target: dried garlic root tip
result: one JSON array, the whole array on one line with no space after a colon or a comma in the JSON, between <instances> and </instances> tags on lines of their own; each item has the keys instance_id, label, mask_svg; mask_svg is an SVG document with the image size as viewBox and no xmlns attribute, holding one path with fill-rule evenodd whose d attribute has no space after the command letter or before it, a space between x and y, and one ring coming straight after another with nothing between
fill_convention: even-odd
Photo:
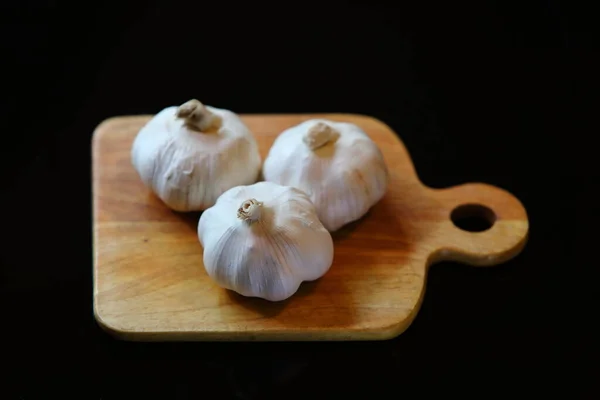
<instances>
[{"instance_id":1,"label":"dried garlic root tip","mask_svg":"<svg viewBox=\"0 0 600 400\"><path fill-rule=\"evenodd\" d=\"M237 216L238 218L248 222L255 222L260 218L261 210L263 203L258 201L255 199L251 199L244 201L237 211Z\"/></svg>"},{"instance_id":2,"label":"dried garlic root tip","mask_svg":"<svg viewBox=\"0 0 600 400\"><path fill-rule=\"evenodd\" d=\"M220 128L222 121L220 117L207 109L206 106L196 99L192 99L181 105L177 110L176 117L184 120L186 125L191 129L203 132Z\"/></svg>"},{"instance_id":3,"label":"dried garlic root tip","mask_svg":"<svg viewBox=\"0 0 600 400\"><path fill-rule=\"evenodd\" d=\"M308 130L303 138L304 143L312 150L315 150L326 145L327 144L335 141L340 136L339 132L329 125L323 122L319 122Z\"/></svg>"}]
</instances>

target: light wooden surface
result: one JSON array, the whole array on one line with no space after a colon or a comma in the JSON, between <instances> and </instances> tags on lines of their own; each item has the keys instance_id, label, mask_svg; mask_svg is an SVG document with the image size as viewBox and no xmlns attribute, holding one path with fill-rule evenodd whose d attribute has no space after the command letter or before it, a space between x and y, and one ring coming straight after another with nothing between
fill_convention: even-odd
<instances>
[{"instance_id":1,"label":"light wooden surface","mask_svg":"<svg viewBox=\"0 0 600 400\"><path fill-rule=\"evenodd\" d=\"M392 175L388 193L363 219L335 234L335 256L333 266L325 276L316 282L303 284L298 293L284 302L272 303L259 299L246 298L220 288L209 279L202 264L202 248L198 241L196 231L199 214L179 214L169 210L143 186L130 163L130 148L137 131L151 116L117 117L103 122L95 131L93 143L94 297L95 318L105 330L121 339L149 341L199 340L380 340L392 338L403 332L416 316L423 297L428 266L436 261L453 260L477 266L489 266L501 263L518 254L526 242L528 227L526 211L518 200L506 191L486 184L468 184L441 190L425 187L418 179L405 147L388 126L373 118L357 115L250 115L242 117L257 137L263 158L279 132L304 120L316 117L355 123L362 127L381 148ZM453 209L464 204L483 204L494 211L497 220L490 230L477 233L462 231L451 222L450 215Z\"/></svg>"}]
</instances>

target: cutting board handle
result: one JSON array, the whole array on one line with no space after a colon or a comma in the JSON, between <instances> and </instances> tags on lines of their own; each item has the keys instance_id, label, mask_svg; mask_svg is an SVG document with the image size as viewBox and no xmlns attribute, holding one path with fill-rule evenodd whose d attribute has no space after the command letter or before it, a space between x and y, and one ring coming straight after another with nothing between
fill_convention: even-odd
<instances>
[{"instance_id":1,"label":"cutting board handle","mask_svg":"<svg viewBox=\"0 0 600 400\"><path fill-rule=\"evenodd\" d=\"M443 189L434 189L434 194L442 208L441 213L447 220L439 225L441 230L437 238L436 248L429 262L454 261L476 266L490 266L500 264L519 254L527 241L529 226L527 214L523 204L514 196L505 190L491 185L480 183L470 183ZM465 217L478 217L487 220L492 227L484 231L472 232L459 228L455 222Z\"/></svg>"}]
</instances>

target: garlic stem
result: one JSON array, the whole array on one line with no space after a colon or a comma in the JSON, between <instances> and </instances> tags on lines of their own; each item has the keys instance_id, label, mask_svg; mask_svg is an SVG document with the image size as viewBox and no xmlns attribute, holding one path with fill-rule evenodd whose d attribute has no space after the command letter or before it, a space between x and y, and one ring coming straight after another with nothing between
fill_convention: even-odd
<instances>
[{"instance_id":1,"label":"garlic stem","mask_svg":"<svg viewBox=\"0 0 600 400\"><path fill-rule=\"evenodd\" d=\"M184 120L186 125L190 128L197 131L204 132L214 128L218 129L221 125L221 118L207 109L206 106L196 99L191 99L177 108L176 117Z\"/></svg>"},{"instance_id":2,"label":"garlic stem","mask_svg":"<svg viewBox=\"0 0 600 400\"><path fill-rule=\"evenodd\" d=\"M312 150L315 150L326 145L327 144L335 141L339 136L339 132L329 125L323 122L319 122L314 125L308 130L303 138L304 143Z\"/></svg>"},{"instance_id":3,"label":"garlic stem","mask_svg":"<svg viewBox=\"0 0 600 400\"><path fill-rule=\"evenodd\" d=\"M261 214L261 210L263 203L256 200L252 198L247 200L242 203L237 212L237 216L238 218L251 223L259 220Z\"/></svg>"}]
</instances>

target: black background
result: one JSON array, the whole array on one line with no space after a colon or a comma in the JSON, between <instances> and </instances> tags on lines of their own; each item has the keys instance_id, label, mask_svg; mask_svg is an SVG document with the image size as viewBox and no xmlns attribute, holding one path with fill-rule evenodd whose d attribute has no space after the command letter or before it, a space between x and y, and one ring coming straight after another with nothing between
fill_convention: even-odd
<instances>
[{"instance_id":1,"label":"black background","mask_svg":"<svg viewBox=\"0 0 600 400\"><path fill-rule=\"evenodd\" d=\"M592 230L598 202L592 192L599 175L591 141L598 132L584 117L591 108L585 100L595 92L587 74L595 69L597 50L589 34L593 15L570 1L491 2L486 0L472 3L347 1L257 3L195 2L2 2L1 10L2 66L1 198L4 234L1 244L0 297L1 360L5 371L0 375L1 399L77 398L81 399L312 398L425 395L470 394L487 397L508 389L510 393L568 390L570 398L591 398L597 370L595 312L585 312L593 302L586 271L597 266L591 257L597 240ZM410 152L422 181L439 188L479 180L508 189L522 200L529 213L532 234L525 252L499 268L481 269L446 263L432 267L423 308L409 330L395 340L373 343L211 343L145 344L114 341L97 327L92 315L90 152L92 130L104 119L116 115L151 113L192 98L241 113L342 112L369 114L384 121L398 133Z\"/></svg>"}]
</instances>

